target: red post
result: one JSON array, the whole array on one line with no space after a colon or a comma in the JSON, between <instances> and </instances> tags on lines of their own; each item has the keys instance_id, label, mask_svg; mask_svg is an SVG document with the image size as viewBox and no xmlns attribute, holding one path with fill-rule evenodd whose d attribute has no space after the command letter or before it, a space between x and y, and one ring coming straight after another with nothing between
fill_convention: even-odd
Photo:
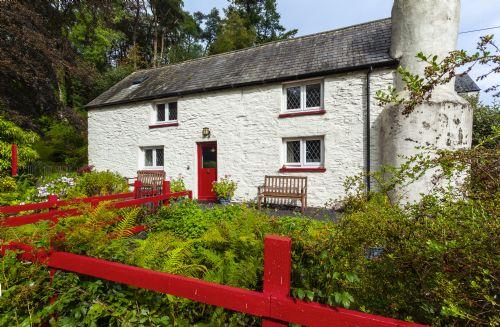
<instances>
[{"instance_id":1,"label":"red post","mask_svg":"<svg viewBox=\"0 0 500 327\"><path fill-rule=\"evenodd\" d=\"M57 195L53 195L53 194L48 196L48 203L50 204L49 211L53 211L57 209L57 203L58 199Z\"/></svg>"},{"instance_id":2,"label":"red post","mask_svg":"<svg viewBox=\"0 0 500 327\"><path fill-rule=\"evenodd\" d=\"M267 235L264 240L264 288L263 293L270 296L272 304L273 298L284 299L289 298L290 290L291 268L291 239L287 237L282 237L273 235L271 236ZM275 319L263 319L262 327L277 327L288 326L288 323L282 322Z\"/></svg>"},{"instance_id":3,"label":"red post","mask_svg":"<svg viewBox=\"0 0 500 327\"><path fill-rule=\"evenodd\" d=\"M164 180L162 184L162 195L164 196L163 205L169 205L169 201L170 199L168 195L169 194L171 193L170 182L171 181Z\"/></svg>"},{"instance_id":4,"label":"red post","mask_svg":"<svg viewBox=\"0 0 500 327\"><path fill-rule=\"evenodd\" d=\"M11 173L13 177L17 176L18 174L18 151L17 146L16 144L12 144L11 149Z\"/></svg>"},{"instance_id":5,"label":"red post","mask_svg":"<svg viewBox=\"0 0 500 327\"><path fill-rule=\"evenodd\" d=\"M141 184L143 184L139 181L137 179L134 183L134 198L136 198L136 199L141 197Z\"/></svg>"}]
</instances>

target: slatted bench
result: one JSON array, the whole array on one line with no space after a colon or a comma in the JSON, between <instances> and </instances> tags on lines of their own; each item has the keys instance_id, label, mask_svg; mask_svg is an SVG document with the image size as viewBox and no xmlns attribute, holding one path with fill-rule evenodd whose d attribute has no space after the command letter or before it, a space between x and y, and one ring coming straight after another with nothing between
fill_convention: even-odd
<instances>
[{"instance_id":1,"label":"slatted bench","mask_svg":"<svg viewBox=\"0 0 500 327\"><path fill-rule=\"evenodd\" d=\"M265 176L264 185L258 187L258 208L260 211L262 200L265 204L267 198L296 199L301 201L301 211L303 214L307 205L307 177L289 176Z\"/></svg>"},{"instance_id":2,"label":"slatted bench","mask_svg":"<svg viewBox=\"0 0 500 327\"><path fill-rule=\"evenodd\" d=\"M163 181L165 180L165 171L161 170L141 170L137 172L137 180L141 182L141 186L140 197L147 196L152 196L161 194Z\"/></svg>"}]
</instances>

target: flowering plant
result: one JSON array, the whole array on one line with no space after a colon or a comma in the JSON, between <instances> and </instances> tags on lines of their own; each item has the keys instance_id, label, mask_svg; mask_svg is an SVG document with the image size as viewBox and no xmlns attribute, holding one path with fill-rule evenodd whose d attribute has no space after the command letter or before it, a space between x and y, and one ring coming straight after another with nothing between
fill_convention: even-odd
<instances>
[{"instance_id":1,"label":"flowering plant","mask_svg":"<svg viewBox=\"0 0 500 327\"><path fill-rule=\"evenodd\" d=\"M37 192L36 196L40 198L45 198L50 195L54 194L60 197L65 197L68 193L69 189L75 186L75 179L71 177L66 176L63 176L47 182L37 187Z\"/></svg>"},{"instance_id":2,"label":"flowering plant","mask_svg":"<svg viewBox=\"0 0 500 327\"><path fill-rule=\"evenodd\" d=\"M216 193L218 199L230 199L233 197L237 187L237 183L235 181L231 180L229 175L226 175L218 181L213 182L212 186L212 190Z\"/></svg>"}]
</instances>

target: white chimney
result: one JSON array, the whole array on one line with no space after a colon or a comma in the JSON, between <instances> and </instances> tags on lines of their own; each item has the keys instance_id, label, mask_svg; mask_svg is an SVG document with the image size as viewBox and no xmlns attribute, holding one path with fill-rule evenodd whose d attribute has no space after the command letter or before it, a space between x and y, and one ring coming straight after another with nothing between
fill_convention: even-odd
<instances>
[{"instance_id":1,"label":"white chimney","mask_svg":"<svg viewBox=\"0 0 500 327\"><path fill-rule=\"evenodd\" d=\"M381 124L382 128L381 133L382 162L386 165L398 167L407 160L400 156L412 156L422 151L416 148L432 146L442 149L455 149L465 147L470 147L472 136L472 110L465 100L454 91L454 79L450 83L437 87L433 92L431 99L416 107L414 111L407 117L401 114L403 109L394 105L384 109ZM408 68L412 73L416 73L422 76L426 65L416 58L417 52L422 52L426 55L438 55L440 59L446 57L449 52L456 49L460 15L460 0L394 0L392 12L392 23L391 56L399 60L401 66ZM418 181L407 187L397 190L394 195L394 200L402 202L413 202L420 199L420 193L427 193L436 186L433 178L434 172L430 172ZM396 89L404 96L404 85L399 75L395 82Z\"/></svg>"}]
</instances>

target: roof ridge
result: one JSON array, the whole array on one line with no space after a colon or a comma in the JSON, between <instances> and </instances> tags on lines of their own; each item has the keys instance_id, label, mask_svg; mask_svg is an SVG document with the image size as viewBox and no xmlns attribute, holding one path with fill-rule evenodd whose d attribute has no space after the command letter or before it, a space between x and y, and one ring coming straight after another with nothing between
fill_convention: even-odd
<instances>
[{"instance_id":1,"label":"roof ridge","mask_svg":"<svg viewBox=\"0 0 500 327\"><path fill-rule=\"evenodd\" d=\"M288 42L320 35L323 34L334 32L357 27L391 19L391 17L384 18L362 23L355 24L347 26L329 30L314 33L292 38L286 39L277 40L255 45L248 47L212 55L204 56L198 58L190 59L180 62L172 64L168 64L160 67L148 68L138 70L131 73L132 74L140 72L157 70L169 68L173 66L178 66L189 63L199 61L206 60L212 58L230 55L231 54L246 51L253 49L272 45L274 44Z\"/></svg>"}]
</instances>

